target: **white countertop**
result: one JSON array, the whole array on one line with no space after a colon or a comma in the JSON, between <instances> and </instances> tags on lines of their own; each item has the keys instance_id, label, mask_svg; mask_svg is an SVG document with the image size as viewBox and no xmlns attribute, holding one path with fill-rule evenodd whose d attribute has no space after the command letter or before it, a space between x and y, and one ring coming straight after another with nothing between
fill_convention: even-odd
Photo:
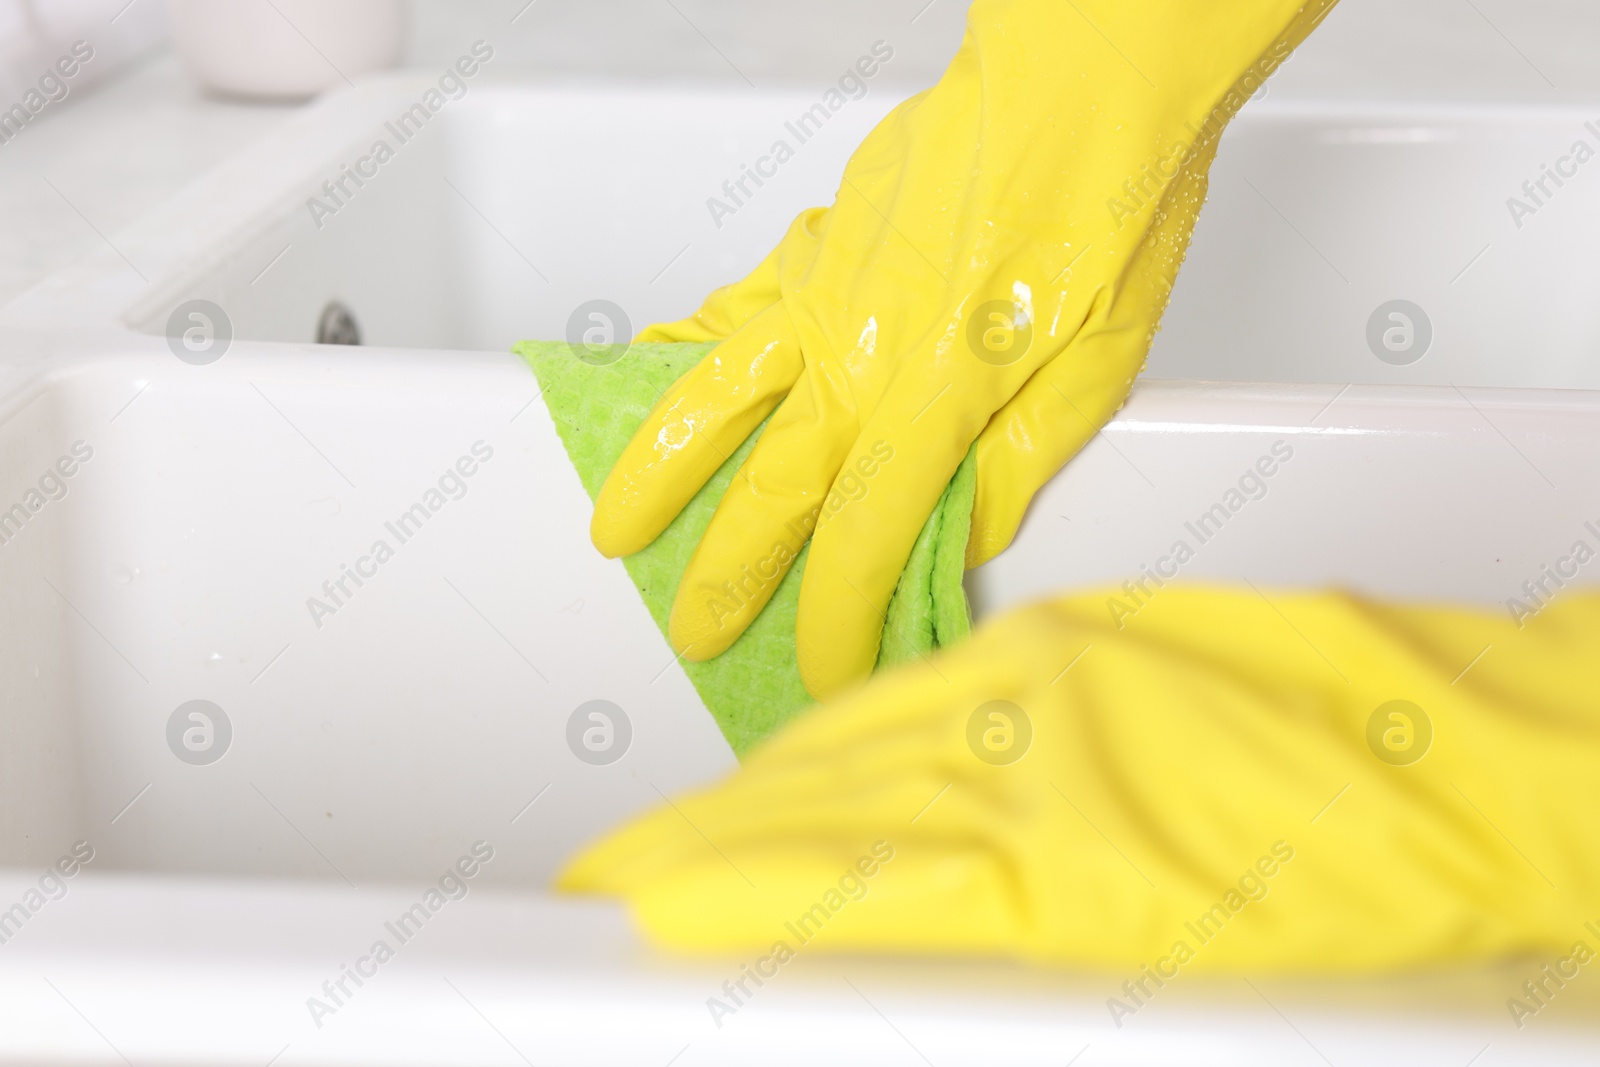
<instances>
[{"instance_id":1,"label":"white countertop","mask_svg":"<svg viewBox=\"0 0 1600 1067\"><path fill-rule=\"evenodd\" d=\"M105 244L107 238L174 194L188 181L281 121L295 107L247 105L205 97L194 87L171 53L162 53L141 62L104 84L69 99L59 112L29 126L16 140L0 145L0 305L54 271Z\"/></svg>"}]
</instances>

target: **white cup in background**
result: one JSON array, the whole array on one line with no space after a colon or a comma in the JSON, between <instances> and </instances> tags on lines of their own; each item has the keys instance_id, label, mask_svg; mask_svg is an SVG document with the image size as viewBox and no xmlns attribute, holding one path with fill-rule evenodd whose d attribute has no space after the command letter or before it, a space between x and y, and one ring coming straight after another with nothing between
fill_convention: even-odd
<instances>
[{"instance_id":1,"label":"white cup in background","mask_svg":"<svg viewBox=\"0 0 1600 1067\"><path fill-rule=\"evenodd\" d=\"M369 72L393 66L400 59L405 37L405 9L400 0L167 0L173 40L191 72L204 87L220 94L265 99L302 99Z\"/></svg>"}]
</instances>

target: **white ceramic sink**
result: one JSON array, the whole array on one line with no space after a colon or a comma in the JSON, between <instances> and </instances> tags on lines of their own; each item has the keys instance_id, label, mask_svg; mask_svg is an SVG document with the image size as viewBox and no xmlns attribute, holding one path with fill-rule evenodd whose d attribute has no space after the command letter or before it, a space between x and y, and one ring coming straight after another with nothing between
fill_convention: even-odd
<instances>
[{"instance_id":1,"label":"white ceramic sink","mask_svg":"<svg viewBox=\"0 0 1600 1067\"><path fill-rule=\"evenodd\" d=\"M306 200L360 157L426 86L398 77L330 98L83 262L0 310L0 509L50 498L0 545L0 910L82 840L95 859L0 947L0 1063L818 1063L1576 1063L1592 1061L1600 996L1580 983L1521 1030L1504 1008L1538 964L1376 983L1186 982L1118 1029L1104 1006L1127 976L1058 974L1001 966L807 958L720 1030L705 1008L738 961L673 962L644 949L615 908L550 898L543 886L570 851L628 814L730 769L734 760L620 568L588 547L586 502L525 367L505 350L520 337L563 337L576 307L597 297L623 306L635 326L688 312L704 292L748 270L801 207L827 202L847 152L894 101L877 92L847 106L719 229L705 204L816 101L809 95L570 91L479 85L446 108L319 226ZM1224 140L1208 208L1150 369L1127 408L1040 498L1011 551L969 578L979 616L1062 587L1136 579L1280 442L1293 456L1201 546L1185 577L1248 578L1262 587L1337 582L1389 594L1501 603L1600 522L1600 260L1600 168L1583 168L1517 228L1505 202L1580 137L1600 145L1579 111L1279 107L1251 106ZM478 841L495 856L398 956L319 1026L306 1005ZM591 699L625 708L635 734L625 757L604 767L580 762L566 744L569 716ZM181 362L163 336L175 308L197 298L222 307L235 339L216 363ZM1398 298L1425 310L1434 340L1419 362L1394 366L1368 347L1372 312ZM196 766L168 744L174 711L198 699L223 709L233 736L219 761ZM312 345L318 317L331 299L351 309L368 343L359 348ZM386 529L452 472L446 500L403 545ZM370 573L320 619L306 604L358 563ZM380 538L396 550L380 567L360 563Z\"/></svg>"}]
</instances>

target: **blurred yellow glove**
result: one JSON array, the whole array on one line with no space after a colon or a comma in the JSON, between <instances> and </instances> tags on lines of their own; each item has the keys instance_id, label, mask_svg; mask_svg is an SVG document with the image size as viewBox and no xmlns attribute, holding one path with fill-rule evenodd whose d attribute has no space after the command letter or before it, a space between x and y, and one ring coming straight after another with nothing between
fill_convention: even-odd
<instances>
[{"instance_id":1,"label":"blurred yellow glove","mask_svg":"<svg viewBox=\"0 0 1600 1067\"><path fill-rule=\"evenodd\" d=\"M1366 969L1427 964L1531 950L1567 953L1600 914L1600 595L1567 594L1521 631L1501 612L1386 606L1338 594L1294 595L1175 587L1163 590L1119 631L1103 594L1067 596L996 619L948 654L881 675L848 697L794 720L720 786L645 816L587 850L559 879L563 889L624 897L653 938L677 947L764 953L815 938L831 949L1000 954L1125 971Z\"/></svg>"},{"instance_id":2,"label":"blurred yellow glove","mask_svg":"<svg viewBox=\"0 0 1600 1067\"><path fill-rule=\"evenodd\" d=\"M814 528L797 621L798 662L805 685L820 697L867 676L875 662L887 605L919 530L978 435L979 481L969 564L981 563L1009 543L1032 496L1120 407L1143 363L1200 209L1217 138L1236 109L1330 9L1334 0L975 0L964 45L938 86L898 107L864 142L849 163L835 205L800 215L779 248L746 280L719 292L689 321L645 331L640 340L727 340L667 394L618 461L597 502L591 535L607 556L631 555L651 542L745 438L778 409L722 503L680 585L670 626L671 642L690 659L707 659L726 649L760 611Z\"/></svg>"}]
</instances>

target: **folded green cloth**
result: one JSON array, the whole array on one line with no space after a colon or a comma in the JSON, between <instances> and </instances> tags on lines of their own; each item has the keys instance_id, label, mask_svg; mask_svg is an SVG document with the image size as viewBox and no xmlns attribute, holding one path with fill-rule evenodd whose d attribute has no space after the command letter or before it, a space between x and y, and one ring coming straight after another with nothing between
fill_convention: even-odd
<instances>
[{"instance_id":1,"label":"folded green cloth","mask_svg":"<svg viewBox=\"0 0 1600 1067\"><path fill-rule=\"evenodd\" d=\"M593 500L629 440L663 393L713 348L712 344L636 344L622 349L615 363L595 358L592 348L580 360L567 343L526 341L513 349L532 366L551 416L585 490ZM742 755L813 701L801 683L795 652L795 624L801 578L809 552L803 550L765 609L740 639L721 655L706 662L682 665L734 751ZM920 533L887 612L878 668L921 658L968 635L971 621L962 582L975 488L975 458L970 452ZM733 454L654 543L624 562L652 618L665 636L678 584L722 496L759 435L760 429Z\"/></svg>"}]
</instances>

